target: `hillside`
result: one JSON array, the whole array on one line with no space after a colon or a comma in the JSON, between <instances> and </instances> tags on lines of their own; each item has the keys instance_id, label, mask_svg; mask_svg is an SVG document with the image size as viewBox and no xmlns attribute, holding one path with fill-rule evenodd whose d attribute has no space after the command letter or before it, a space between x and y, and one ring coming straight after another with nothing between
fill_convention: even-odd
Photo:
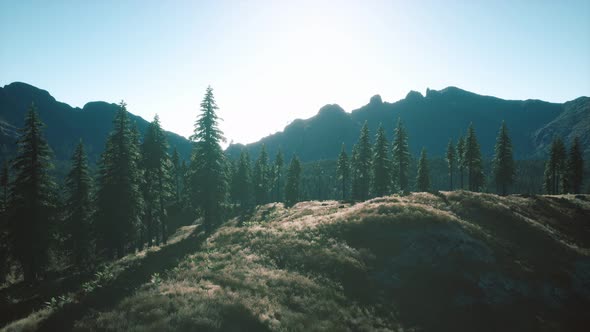
<instances>
[{"instance_id":1,"label":"hillside","mask_svg":"<svg viewBox=\"0 0 590 332\"><path fill-rule=\"evenodd\" d=\"M302 202L287 210L279 203L260 207L250 218L230 220L206 240L197 226L182 227L168 245L128 256L107 266L78 289L62 289L59 280L32 299L29 295L34 290L2 289L2 299L11 299L2 308L14 308L26 300L37 310L29 316L26 309L14 310L12 319L23 317L5 327L6 331L36 329L45 330L192 331L196 330L231 331L339 330L376 331L585 331L590 321L587 311L590 300L590 196L499 196L459 191L436 194L416 193L404 197L390 196L352 205L333 201ZM43 309L41 296L57 298Z\"/></svg>"},{"instance_id":2,"label":"hillside","mask_svg":"<svg viewBox=\"0 0 590 332\"><path fill-rule=\"evenodd\" d=\"M89 102L81 109L72 107L56 100L46 91L24 83L16 82L0 88L0 161L14 154L17 128L23 127L25 113L33 101L37 107L40 117L46 126L45 134L58 162L69 162L73 150L80 138L83 140L91 163L97 162L104 147L106 139L112 128L112 121L118 105L104 102ZM176 146L180 154L185 158L190 157L191 144L186 138L167 131L168 144L172 147ZM140 117L132 115L132 120L136 122L141 134L147 129L148 122Z\"/></svg>"},{"instance_id":3,"label":"hillside","mask_svg":"<svg viewBox=\"0 0 590 332\"><path fill-rule=\"evenodd\" d=\"M505 100L493 97L480 95L453 87L449 87L439 91L429 89L425 96L413 90L403 99L393 103L383 102L379 95L372 97L367 105L348 113L337 105L325 105L314 117L304 120L295 120L282 131L264 138L257 142L246 145L251 155L256 155L263 143L272 157L280 146L287 157L296 152L304 162L322 159L336 159L343 142L349 150L357 141L361 125L367 121L373 137L378 126L382 123L391 141L396 120L401 117L408 131L411 152L416 156L423 146L427 148L431 156L442 156L450 138L457 139L459 135L464 134L469 123L474 123L484 158L492 156L497 133L503 119L508 125L513 142L516 159L524 159L544 157L547 149L547 141L552 139L555 134L563 135L568 144L571 138L570 131L581 136L582 142L590 142L590 98L580 98L564 104L551 103L537 100ZM228 147L229 155L236 157L244 146L238 144ZM586 153L590 155L590 144L586 144ZM576 113L570 117L568 113Z\"/></svg>"}]
</instances>

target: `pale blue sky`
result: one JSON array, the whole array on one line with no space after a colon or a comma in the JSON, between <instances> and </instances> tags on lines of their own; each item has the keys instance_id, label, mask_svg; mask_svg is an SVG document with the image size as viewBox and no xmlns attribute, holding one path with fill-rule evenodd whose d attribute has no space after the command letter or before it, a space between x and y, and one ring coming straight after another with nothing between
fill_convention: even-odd
<instances>
[{"instance_id":1,"label":"pale blue sky","mask_svg":"<svg viewBox=\"0 0 590 332\"><path fill-rule=\"evenodd\" d=\"M158 112L165 128L186 136L191 134L200 101L208 84L213 86L223 120L221 127L229 140L244 143L251 142L283 128L294 119L312 116L326 103L339 103L347 112L366 104L372 95L380 94L386 102L401 99L411 90L441 89L451 85L475 92L510 99L541 99L560 103L590 93L590 1L279 1L46 1L0 0L0 85L21 81L46 89L58 100L81 107L88 101L99 100L114 102L125 99L130 111L149 120Z\"/></svg>"}]
</instances>

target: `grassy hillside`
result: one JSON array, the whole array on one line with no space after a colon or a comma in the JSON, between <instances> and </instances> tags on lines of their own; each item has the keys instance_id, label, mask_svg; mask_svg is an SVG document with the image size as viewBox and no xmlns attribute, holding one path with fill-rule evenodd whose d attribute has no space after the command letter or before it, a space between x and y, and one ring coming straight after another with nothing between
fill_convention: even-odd
<instances>
[{"instance_id":1,"label":"grassy hillside","mask_svg":"<svg viewBox=\"0 0 590 332\"><path fill-rule=\"evenodd\" d=\"M446 192L435 195L419 193L404 197L390 196L352 205L333 201L299 203L289 210L278 204L264 205L248 218L230 220L207 239L195 225L180 229L169 245L129 256L102 269L100 273L87 278L79 289L70 289L29 315L16 313L20 318L4 328L8 331L34 329L49 330L192 331L201 330L224 331L344 330L379 331L528 331L584 331L590 322L590 196L499 196L466 192ZM9 288L1 294L17 305L20 300Z\"/></svg>"}]
</instances>

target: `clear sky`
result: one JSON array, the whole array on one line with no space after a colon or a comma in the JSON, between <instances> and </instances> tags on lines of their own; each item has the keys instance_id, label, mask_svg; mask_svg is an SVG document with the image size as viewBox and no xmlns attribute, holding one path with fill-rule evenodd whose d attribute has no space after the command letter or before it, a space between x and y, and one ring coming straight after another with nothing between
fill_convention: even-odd
<instances>
[{"instance_id":1,"label":"clear sky","mask_svg":"<svg viewBox=\"0 0 590 332\"><path fill-rule=\"evenodd\" d=\"M213 87L223 120L221 127L229 141L248 143L280 130L294 119L311 117L326 103L339 103L347 112L366 104L372 95L380 94L386 102L400 100L411 90L441 89L451 85L475 92L510 99L540 99L555 102L563 102L590 93L590 1L503 0L459 1L269 1L120 1L56 1L0 0L0 85L22 81L49 91L57 99L81 108L88 101L102 100L110 102L127 101L129 111L150 120L158 112L165 128L189 137L207 84Z\"/></svg>"}]
</instances>

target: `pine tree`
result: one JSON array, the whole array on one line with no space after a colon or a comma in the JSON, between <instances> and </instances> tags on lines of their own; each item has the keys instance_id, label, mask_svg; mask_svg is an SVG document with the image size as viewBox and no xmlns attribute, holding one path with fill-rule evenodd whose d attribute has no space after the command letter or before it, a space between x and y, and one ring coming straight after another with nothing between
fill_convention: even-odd
<instances>
[{"instance_id":1,"label":"pine tree","mask_svg":"<svg viewBox=\"0 0 590 332\"><path fill-rule=\"evenodd\" d=\"M400 190L398 191L407 192L408 190L408 184L410 157L408 142L408 137L400 117L399 117L395 131L395 137L392 145L393 155L393 164L392 173L394 178L393 181L394 185Z\"/></svg>"},{"instance_id":2,"label":"pine tree","mask_svg":"<svg viewBox=\"0 0 590 332\"><path fill-rule=\"evenodd\" d=\"M65 210L66 218L65 217L69 238L69 246L75 266L83 269L85 263L89 262L92 252L92 224L93 204L91 195L92 187L92 180L89 173L87 157L81 139L73 154L72 159L71 169L65 180L66 196Z\"/></svg>"},{"instance_id":3,"label":"pine tree","mask_svg":"<svg viewBox=\"0 0 590 332\"><path fill-rule=\"evenodd\" d=\"M172 179L174 198L175 203L178 207L181 201L182 183L183 183L182 178L183 177L180 160L180 157L176 147L174 147L171 159L172 169Z\"/></svg>"},{"instance_id":4,"label":"pine tree","mask_svg":"<svg viewBox=\"0 0 590 332\"><path fill-rule=\"evenodd\" d=\"M446 159L448 167L449 181L449 187L452 192L453 189L453 176L455 168L456 160L457 160L456 155L455 147L453 143L452 138L447 145Z\"/></svg>"},{"instance_id":5,"label":"pine tree","mask_svg":"<svg viewBox=\"0 0 590 332\"><path fill-rule=\"evenodd\" d=\"M208 87L201 105L201 114L196 121L194 134L191 138L194 142L193 154L191 159L192 187L193 205L200 208L203 214L205 231L208 233L221 222L222 215L222 204L225 199L227 188L227 181L225 171L225 157L219 143L225 140L221 131L218 127L218 123L219 119L216 112L218 108L214 99L212 87Z\"/></svg>"},{"instance_id":6,"label":"pine tree","mask_svg":"<svg viewBox=\"0 0 590 332\"><path fill-rule=\"evenodd\" d=\"M241 150L240 158L237 165L236 170L236 175L234 179L234 193L236 201L240 204L243 211L247 210L251 207L252 199L251 195L252 191L250 159L247 150Z\"/></svg>"},{"instance_id":7,"label":"pine tree","mask_svg":"<svg viewBox=\"0 0 590 332\"><path fill-rule=\"evenodd\" d=\"M484 179L483 169L480 146L479 146L473 125L471 123L468 129L468 133L465 142L465 165L467 169L468 173L469 189L471 191L479 191L483 187L485 178Z\"/></svg>"},{"instance_id":8,"label":"pine tree","mask_svg":"<svg viewBox=\"0 0 590 332\"><path fill-rule=\"evenodd\" d=\"M567 167L568 179L569 187L572 193L576 194L580 194L583 181L584 167L584 163L582 151L580 142L579 137L576 136L573 141L569 153L567 163Z\"/></svg>"},{"instance_id":9,"label":"pine tree","mask_svg":"<svg viewBox=\"0 0 590 332\"><path fill-rule=\"evenodd\" d=\"M513 158L512 145L510 137L509 137L505 122L502 122L495 146L495 155L493 160L494 174L497 190L497 192L504 196L507 194L507 187L513 184L515 175L515 166Z\"/></svg>"},{"instance_id":10,"label":"pine tree","mask_svg":"<svg viewBox=\"0 0 590 332\"><path fill-rule=\"evenodd\" d=\"M430 189L430 177L427 157L426 148L422 148L421 155L418 164L417 176L416 180L417 190L420 192L428 192Z\"/></svg>"},{"instance_id":11,"label":"pine tree","mask_svg":"<svg viewBox=\"0 0 590 332\"><path fill-rule=\"evenodd\" d=\"M345 147L343 142L337 163L337 168L336 170L338 179L341 181L341 186L342 200L346 200L346 193L347 183L350 171L350 168L348 158Z\"/></svg>"},{"instance_id":12,"label":"pine tree","mask_svg":"<svg viewBox=\"0 0 590 332\"><path fill-rule=\"evenodd\" d=\"M12 241L12 250L15 256L22 266L25 282L29 283L35 281L41 276L48 259L48 251L55 214L56 202L56 188L53 179L50 175L50 170L53 166L51 160L52 153L42 133L43 124L39 117L35 106L32 104L25 118L24 128L20 129L20 135L17 142L17 155L12 165L14 179L11 185L11 221L10 230Z\"/></svg>"},{"instance_id":13,"label":"pine tree","mask_svg":"<svg viewBox=\"0 0 590 332\"><path fill-rule=\"evenodd\" d=\"M268 156L266 149L263 143L258 158L255 163L253 175L254 195L257 206L268 202L269 177Z\"/></svg>"},{"instance_id":14,"label":"pine tree","mask_svg":"<svg viewBox=\"0 0 590 332\"><path fill-rule=\"evenodd\" d=\"M290 163L287 173L287 177L285 189L285 205L288 207L295 205L299 201L300 195L300 183L301 171L302 171L300 162L296 155L294 155Z\"/></svg>"},{"instance_id":15,"label":"pine tree","mask_svg":"<svg viewBox=\"0 0 590 332\"><path fill-rule=\"evenodd\" d=\"M373 151L373 175L372 179L373 189L373 194L376 196L383 196L387 194L389 190L389 186L391 181L390 176L390 160L388 154L389 149L387 139L382 124L378 130Z\"/></svg>"},{"instance_id":16,"label":"pine tree","mask_svg":"<svg viewBox=\"0 0 590 332\"><path fill-rule=\"evenodd\" d=\"M141 174L139 167L140 157L136 131L131 123L127 112L125 103L121 102L113 122L113 130L108 137L105 149L101 157L98 180L98 187L96 201L95 223L98 234L98 246L109 257L122 257L136 244L138 227L142 213Z\"/></svg>"},{"instance_id":17,"label":"pine tree","mask_svg":"<svg viewBox=\"0 0 590 332\"><path fill-rule=\"evenodd\" d=\"M360 190L361 177L360 170L362 166L359 161L359 155L358 144L354 144L352 150L352 155L350 164L351 178L351 198L354 200L358 200L361 195Z\"/></svg>"},{"instance_id":18,"label":"pine tree","mask_svg":"<svg viewBox=\"0 0 590 332\"><path fill-rule=\"evenodd\" d=\"M165 244L167 240L167 233L168 227L167 212L166 208L172 195L170 184L171 178L170 170L172 163L168 154L168 146L164 132L161 127L157 114L149 125L146 132L142 146L142 168L144 171L144 190L146 217L148 221L147 230L147 237L148 245L151 245L154 236Z\"/></svg>"},{"instance_id":19,"label":"pine tree","mask_svg":"<svg viewBox=\"0 0 590 332\"><path fill-rule=\"evenodd\" d=\"M275 196L275 202L282 202L282 194L281 190L282 182L282 177L284 165L284 161L282 151L279 149L275 157L273 169L273 177Z\"/></svg>"},{"instance_id":20,"label":"pine tree","mask_svg":"<svg viewBox=\"0 0 590 332\"><path fill-rule=\"evenodd\" d=\"M544 177L545 177L544 185L545 189L548 194L560 194L560 185L563 177L566 176L566 160L565 162L566 154L566 150L564 144L560 137L555 137L550 148L550 157L546 164L545 173Z\"/></svg>"},{"instance_id":21,"label":"pine tree","mask_svg":"<svg viewBox=\"0 0 590 332\"><path fill-rule=\"evenodd\" d=\"M353 166L355 175L353 178L353 199L362 201L368 199L369 195L371 172L371 147L369 133L368 124L366 121L362 128L358 142L355 146L356 154L354 161L355 162Z\"/></svg>"},{"instance_id":22,"label":"pine tree","mask_svg":"<svg viewBox=\"0 0 590 332\"><path fill-rule=\"evenodd\" d=\"M465 140L463 136L460 136L457 143L457 149L456 147L457 155L457 161L459 173L460 181L460 189L464 189L464 180L465 158Z\"/></svg>"}]
</instances>

